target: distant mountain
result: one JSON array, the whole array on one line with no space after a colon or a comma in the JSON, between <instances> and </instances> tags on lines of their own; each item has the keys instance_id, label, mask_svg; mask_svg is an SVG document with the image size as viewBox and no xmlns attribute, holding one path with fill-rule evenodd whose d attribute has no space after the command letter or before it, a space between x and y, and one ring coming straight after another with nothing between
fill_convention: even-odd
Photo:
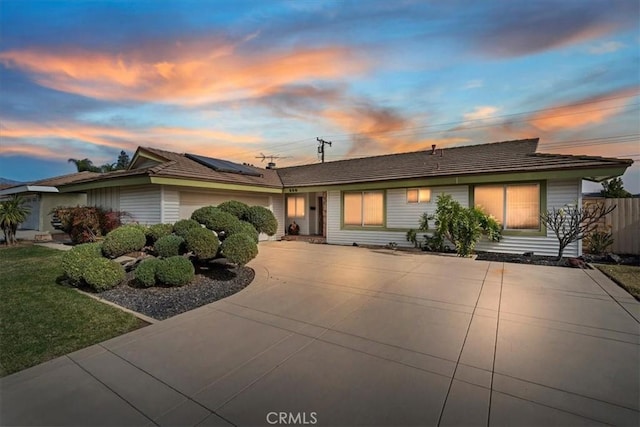
<instances>
[{"instance_id":1,"label":"distant mountain","mask_svg":"<svg viewBox=\"0 0 640 427\"><path fill-rule=\"evenodd\" d=\"M0 177L0 186L5 187L18 185L23 183L22 182Z\"/></svg>"}]
</instances>

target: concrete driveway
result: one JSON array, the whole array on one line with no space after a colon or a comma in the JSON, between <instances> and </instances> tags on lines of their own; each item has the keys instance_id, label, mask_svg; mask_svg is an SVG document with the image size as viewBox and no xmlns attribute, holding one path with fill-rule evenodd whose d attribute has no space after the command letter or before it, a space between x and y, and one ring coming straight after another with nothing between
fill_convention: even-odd
<instances>
[{"instance_id":1,"label":"concrete driveway","mask_svg":"<svg viewBox=\"0 0 640 427\"><path fill-rule=\"evenodd\" d=\"M558 425L595 424L638 425L640 421L640 304L597 271L483 262L440 256L290 242L261 243L259 257L250 264L256 271L256 281L238 295L1 379L1 425L247 425L291 424L346 425Z\"/></svg>"}]
</instances>

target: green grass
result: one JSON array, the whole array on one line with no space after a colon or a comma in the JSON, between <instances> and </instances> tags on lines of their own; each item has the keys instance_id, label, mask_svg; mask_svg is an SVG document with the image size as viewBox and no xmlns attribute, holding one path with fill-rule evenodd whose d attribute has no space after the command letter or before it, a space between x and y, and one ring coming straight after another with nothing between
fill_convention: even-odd
<instances>
[{"instance_id":1,"label":"green grass","mask_svg":"<svg viewBox=\"0 0 640 427\"><path fill-rule=\"evenodd\" d=\"M597 268L612 279L636 298L640 300L640 266L618 265L597 265Z\"/></svg>"},{"instance_id":2,"label":"green grass","mask_svg":"<svg viewBox=\"0 0 640 427\"><path fill-rule=\"evenodd\" d=\"M147 324L130 314L99 302L57 283L62 274L60 263L62 252L57 250L33 246L0 249L0 376L4 376L68 353L108 339L138 328Z\"/></svg>"}]
</instances>

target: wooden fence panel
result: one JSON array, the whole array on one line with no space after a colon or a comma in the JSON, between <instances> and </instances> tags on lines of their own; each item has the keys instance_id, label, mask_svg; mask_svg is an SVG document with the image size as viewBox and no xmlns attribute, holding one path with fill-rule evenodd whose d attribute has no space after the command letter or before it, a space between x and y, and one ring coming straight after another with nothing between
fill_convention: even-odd
<instances>
[{"instance_id":1,"label":"wooden fence panel","mask_svg":"<svg viewBox=\"0 0 640 427\"><path fill-rule=\"evenodd\" d=\"M611 231L614 242L610 249L611 253L640 255L640 198L621 198L611 199L585 198L583 201L583 206L595 203L604 203L606 207L617 205L616 209L605 217L599 224L599 229L603 231Z\"/></svg>"}]
</instances>

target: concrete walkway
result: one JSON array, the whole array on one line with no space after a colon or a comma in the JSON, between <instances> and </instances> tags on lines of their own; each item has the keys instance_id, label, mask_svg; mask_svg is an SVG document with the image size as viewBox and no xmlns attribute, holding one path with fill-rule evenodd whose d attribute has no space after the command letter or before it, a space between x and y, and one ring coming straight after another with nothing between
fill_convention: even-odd
<instances>
[{"instance_id":1,"label":"concrete walkway","mask_svg":"<svg viewBox=\"0 0 640 427\"><path fill-rule=\"evenodd\" d=\"M276 424L361 425L559 425L592 424L638 425L640 421L640 304L597 271L484 262L429 255L292 242L261 243L259 257L250 264L257 271L254 283L237 295L7 377L0 380L1 425L263 425Z\"/></svg>"}]
</instances>

